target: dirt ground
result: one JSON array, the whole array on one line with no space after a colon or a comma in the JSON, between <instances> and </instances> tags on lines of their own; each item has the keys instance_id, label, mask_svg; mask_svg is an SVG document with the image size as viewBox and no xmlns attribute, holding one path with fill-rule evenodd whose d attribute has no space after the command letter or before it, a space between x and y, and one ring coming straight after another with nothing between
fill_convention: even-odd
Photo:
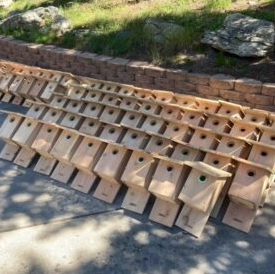
<instances>
[{"instance_id":1,"label":"dirt ground","mask_svg":"<svg viewBox=\"0 0 275 274\"><path fill-rule=\"evenodd\" d=\"M183 65L178 65L173 67L181 68L185 69L191 72L195 72L211 74L211 75L220 73L233 75L237 78L245 77L260 80L264 82L268 82L275 83L275 54L274 52L270 54L265 58L239 58L235 56L227 54L222 54L216 50L208 49L205 53L201 54L184 54L183 57L191 61Z\"/></svg>"}]
</instances>

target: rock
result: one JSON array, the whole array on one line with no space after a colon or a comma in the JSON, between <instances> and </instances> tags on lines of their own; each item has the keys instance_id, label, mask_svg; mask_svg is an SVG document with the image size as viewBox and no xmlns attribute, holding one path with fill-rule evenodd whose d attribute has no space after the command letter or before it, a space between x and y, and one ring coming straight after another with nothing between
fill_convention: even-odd
<instances>
[{"instance_id":1,"label":"rock","mask_svg":"<svg viewBox=\"0 0 275 274\"><path fill-rule=\"evenodd\" d=\"M23 13L19 13L11 16L4 20L0 23L0 27L4 32L8 32L14 30L20 30L28 32L37 31L45 33L53 33L58 36L62 35L71 29L71 23L67 19L63 17L60 11L57 7L51 6L46 7L40 7Z\"/></svg>"},{"instance_id":2,"label":"rock","mask_svg":"<svg viewBox=\"0 0 275 274\"><path fill-rule=\"evenodd\" d=\"M52 31L58 36L62 36L67 32L72 29L71 24L66 18L60 18L56 20L51 26Z\"/></svg>"},{"instance_id":3,"label":"rock","mask_svg":"<svg viewBox=\"0 0 275 274\"><path fill-rule=\"evenodd\" d=\"M147 20L147 21L144 26L144 32L152 38L154 42L161 45L166 43L170 41L174 38L179 36L184 30L185 29L181 26L173 23L160 21L154 20Z\"/></svg>"},{"instance_id":4,"label":"rock","mask_svg":"<svg viewBox=\"0 0 275 274\"><path fill-rule=\"evenodd\" d=\"M6 9L10 7L13 3L15 1L11 0L0 0L0 8Z\"/></svg>"},{"instance_id":5,"label":"rock","mask_svg":"<svg viewBox=\"0 0 275 274\"><path fill-rule=\"evenodd\" d=\"M237 13L227 16L224 22L224 27L216 32L206 32L201 42L212 46L213 48L243 57L261 57L265 56L268 52L272 50L275 40L275 32L273 23L265 20L261 20L257 19Z\"/></svg>"},{"instance_id":6,"label":"rock","mask_svg":"<svg viewBox=\"0 0 275 274\"><path fill-rule=\"evenodd\" d=\"M66 7L71 7L75 4L74 1L70 1L66 3L65 4Z\"/></svg>"}]
</instances>

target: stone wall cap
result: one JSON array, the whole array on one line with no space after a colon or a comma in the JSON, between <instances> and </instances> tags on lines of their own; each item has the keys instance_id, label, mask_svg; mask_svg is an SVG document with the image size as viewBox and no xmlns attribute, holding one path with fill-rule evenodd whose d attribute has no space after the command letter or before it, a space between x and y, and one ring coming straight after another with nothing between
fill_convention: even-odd
<instances>
[{"instance_id":1,"label":"stone wall cap","mask_svg":"<svg viewBox=\"0 0 275 274\"><path fill-rule=\"evenodd\" d=\"M53 45L43 45L42 44L41 49L50 50L55 50L59 48Z\"/></svg>"},{"instance_id":2,"label":"stone wall cap","mask_svg":"<svg viewBox=\"0 0 275 274\"><path fill-rule=\"evenodd\" d=\"M133 67L147 67L151 64L145 61L141 61L131 60L130 61L128 64L128 66Z\"/></svg>"},{"instance_id":3,"label":"stone wall cap","mask_svg":"<svg viewBox=\"0 0 275 274\"><path fill-rule=\"evenodd\" d=\"M0 38L6 41L16 41L14 42L18 43L21 41L19 40L14 39L12 36L5 36L2 38Z\"/></svg>"},{"instance_id":4,"label":"stone wall cap","mask_svg":"<svg viewBox=\"0 0 275 274\"><path fill-rule=\"evenodd\" d=\"M65 53L69 55L76 55L81 51L79 51L75 49L66 49Z\"/></svg>"},{"instance_id":5,"label":"stone wall cap","mask_svg":"<svg viewBox=\"0 0 275 274\"><path fill-rule=\"evenodd\" d=\"M152 65L154 64L150 64L146 66L146 69L158 71L162 72L167 70L166 69L158 66Z\"/></svg>"},{"instance_id":6,"label":"stone wall cap","mask_svg":"<svg viewBox=\"0 0 275 274\"><path fill-rule=\"evenodd\" d=\"M54 50L59 52L63 52L66 53L67 51L67 49L65 48L59 47L55 47L55 49ZM43 48L43 45L42 46Z\"/></svg>"},{"instance_id":7,"label":"stone wall cap","mask_svg":"<svg viewBox=\"0 0 275 274\"><path fill-rule=\"evenodd\" d=\"M262 82L251 78L240 78L236 80L236 83L244 83L250 85L262 85Z\"/></svg>"},{"instance_id":8,"label":"stone wall cap","mask_svg":"<svg viewBox=\"0 0 275 274\"><path fill-rule=\"evenodd\" d=\"M109 61L115 58L109 56L103 55L97 55L96 58L98 61L105 62Z\"/></svg>"},{"instance_id":9,"label":"stone wall cap","mask_svg":"<svg viewBox=\"0 0 275 274\"><path fill-rule=\"evenodd\" d=\"M130 61L130 60L125 58L121 58L117 57L118 58L114 58L107 62L109 63L117 65L127 65Z\"/></svg>"},{"instance_id":10,"label":"stone wall cap","mask_svg":"<svg viewBox=\"0 0 275 274\"><path fill-rule=\"evenodd\" d=\"M262 94L271 96L275 96L275 83L264 83L262 87Z\"/></svg>"},{"instance_id":11,"label":"stone wall cap","mask_svg":"<svg viewBox=\"0 0 275 274\"><path fill-rule=\"evenodd\" d=\"M275 88L275 83L264 83L263 86L266 87L271 88Z\"/></svg>"},{"instance_id":12,"label":"stone wall cap","mask_svg":"<svg viewBox=\"0 0 275 274\"><path fill-rule=\"evenodd\" d=\"M226 80L224 81L229 80L235 80L235 77L231 76L232 75L222 74L216 74L212 76L211 75L210 79L217 80Z\"/></svg>"},{"instance_id":13,"label":"stone wall cap","mask_svg":"<svg viewBox=\"0 0 275 274\"><path fill-rule=\"evenodd\" d=\"M189 74L190 73L186 70L182 69L167 69L166 72L171 74L184 75L185 75L185 76Z\"/></svg>"},{"instance_id":14,"label":"stone wall cap","mask_svg":"<svg viewBox=\"0 0 275 274\"><path fill-rule=\"evenodd\" d=\"M33 49L39 48L43 47L43 44L29 43L28 42L28 47L29 47Z\"/></svg>"},{"instance_id":15,"label":"stone wall cap","mask_svg":"<svg viewBox=\"0 0 275 274\"><path fill-rule=\"evenodd\" d=\"M76 54L79 56L86 58L95 58L93 57L98 56L98 54L94 53L92 53L84 51L80 51Z\"/></svg>"}]
</instances>

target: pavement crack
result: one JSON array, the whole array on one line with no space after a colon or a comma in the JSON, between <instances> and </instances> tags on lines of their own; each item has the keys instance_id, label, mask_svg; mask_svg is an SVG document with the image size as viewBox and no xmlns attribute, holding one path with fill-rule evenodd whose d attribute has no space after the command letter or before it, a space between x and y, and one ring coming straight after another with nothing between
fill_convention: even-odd
<instances>
[{"instance_id":1,"label":"pavement crack","mask_svg":"<svg viewBox=\"0 0 275 274\"><path fill-rule=\"evenodd\" d=\"M84 214L62 218L54 218L50 220L43 222L35 223L30 225L20 226L22 227L17 227L6 229L1 230L0 233L1 234L14 231L20 230L33 227L51 224L55 224L72 220L76 220L82 218L84 218L92 216L108 214L114 212L116 212L122 209L121 207L118 207L113 209L100 211L99 212L95 212Z\"/></svg>"}]
</instances>

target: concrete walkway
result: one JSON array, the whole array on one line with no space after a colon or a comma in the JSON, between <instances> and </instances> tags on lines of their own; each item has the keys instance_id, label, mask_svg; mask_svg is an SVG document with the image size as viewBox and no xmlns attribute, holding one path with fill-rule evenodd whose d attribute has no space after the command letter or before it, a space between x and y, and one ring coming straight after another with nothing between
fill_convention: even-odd
<instances>
[{"instance_id":1,"label":"concrete walkway","mask_svg":"<svg viewBox=\"0 0 275 274\"><path fill-rule=\"evenodd\" d=\"M133 273L172 274L185 273L189 274L200 273L218 274L225 273L251 273L268 274L275 273L275 194L259 215L250 234L245 234L230 228L215 220L210 221L200 239L196 239L176 228L170 229L148 221L148 212L143 216L132 214L121 209L121 196L114 205L109 205L93 198L75 191L63 184L55 182L46 177L33 172L32 168L24 169L16 166L9 162L0 160L0 273L6 274L41 273L93 273L108 273L129 274ZM0 115L0 124L4 116ZM0 108L6 107L1 103Z\"/></svg>"}]
</instances>

